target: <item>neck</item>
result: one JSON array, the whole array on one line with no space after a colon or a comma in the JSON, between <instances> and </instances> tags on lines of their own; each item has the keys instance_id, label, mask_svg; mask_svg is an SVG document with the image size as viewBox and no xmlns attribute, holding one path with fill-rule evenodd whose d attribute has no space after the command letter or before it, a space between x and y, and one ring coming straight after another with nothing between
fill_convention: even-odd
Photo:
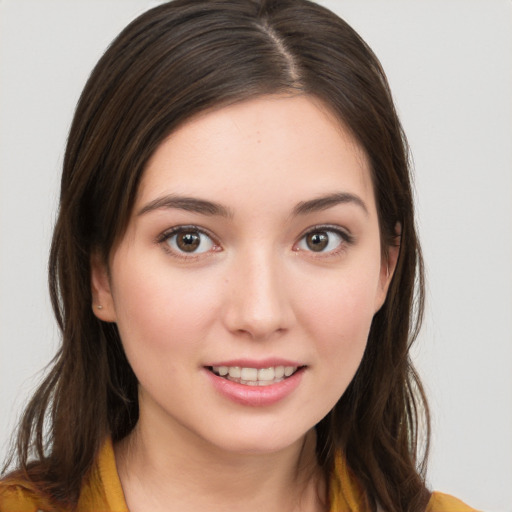
<instances>
[{"instance_id":1,"label":"neck","mask_svg":"<svg viewBox=\"0 0 512 512\"><path fill-rule=\"evenodd\" d=\"M325 511L325 487L321 470L317 464L315 451L316 435L312 430L292 445L276 452L252 454L227 452L190 437L190 433L167 432L163 435L155 429L147 429L140 419L136 429L115 447L118 470L128 506L131 512L146 510L185 510L189 511L264 510L270 512Z\"/></svg>"}]
</instances>

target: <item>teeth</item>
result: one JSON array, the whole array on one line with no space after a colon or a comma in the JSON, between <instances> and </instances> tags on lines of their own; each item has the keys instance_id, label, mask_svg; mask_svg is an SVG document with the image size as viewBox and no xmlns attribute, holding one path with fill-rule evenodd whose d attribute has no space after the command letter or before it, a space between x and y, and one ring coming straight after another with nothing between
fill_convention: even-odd
<instances>
[{"instance_id":1,"label":"teeth","mask_svg":"<svg viewBox=\"0 0 512 512\"><path fill-rule=\"evenodd\" d=\"M275 368L275 378L283 378L285 373L285 369L284 366L279 366Z\"/></svg>"},{"instance_id":2,"label":"teeth","mask_svg":"<svg viewBox=\"0 0 512 512\"><path fill-rule=\"evenodd\" d=\"M235 378L240 378L241 376L241 368L239 367L229 367L229 368L228 372L230 377ZM215 372L215 368L214 366L214 370Z\"/></svg>"},{"instance_id":3,"label":"teeth","mask_svg":"<svg viewBox=\"0 0 512 512\"><path fill-rule=\"evenodd\" d=\"M257 373L257 380L262 381L269 381L274 380L274 379L276 375L275 369L271 367L272 368L269 368L259 369Z\"/></svg>"},{"instance_id":4,"label":"teeth","mask_svg":"<svg viewBox=\"0 0 512 512\"><path fill-rule=\"evenodd\" d=\"M292 375L296 369L296 368L288 366L287 365L284 369L284 373L285 377L288 377Z\"/></svg>"},{"instance_id":5,"label":"teeth","mask_svg":"<svg viewBox=\"0 0 512 512\"><path fill-rule=\"evenodd\" d=\"M279 366L259 369L247 367L239 367L215 366L211 368L215 374L225 377L229 380L252 386L263 386L272 384L280 381L287 377L291 376L299 367L287 366Z\"/></svg>"},{"instance_id":6,"label":"teeth","mask_svg":"<svg viewBox=\"0 0 512 512\"><path fill-rule=\"evenodd\" d=\"M240 373L240 377L242 381L254 381L258 380L258 370L254 368L241 368Z\"/></svg>"},{"instance_id":7,"label":"teeth","mask_svg":"<svg viewBox=\"0 0 512 512\"><path fill-rule=\"evenodd\" d=\"M256 381L248 380L250 381L241 379L240 382L240 383L251 386L258 386L258 382Z\"/></svg>"}]
</instances>

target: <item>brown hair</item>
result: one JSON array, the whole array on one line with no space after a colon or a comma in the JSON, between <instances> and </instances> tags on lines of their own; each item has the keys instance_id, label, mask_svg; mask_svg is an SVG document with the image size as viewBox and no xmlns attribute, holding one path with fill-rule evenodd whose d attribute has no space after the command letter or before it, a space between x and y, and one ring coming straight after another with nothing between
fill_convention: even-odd
<instances>
[{"instance_id":1,"label":"brown hair","mask_svg":"<svg viewBox=\"0 0 512 512\"><path fill-rule=\"evenodd\" d=\"M422 511L428 498L423 476L429 436L428 411L423 390L411 363L408 351L420 325L423 308L423 270L419 244L416 236L406 140L394 108L387 81L378 59L352 28L328 10L306 0L176 0L157 7L137 18L117 37L95 67L80 98L69 135L61 183L60 209L51 249L49 279L52 302L62 334L62 345L46 378L27 407L20 426L16 448L21 469L30 480L57 503L73 506L77 502L83 477L90 468L104 438L110 434L115 442L130 433L138 419L137 380L125 357L116 326L99 321L91 312L90 255L94 248L106 258L125 230L145 163L166 136L187 119L203 110L257 96L290 91L317 96L348 127L369 156L378 211L383 249L396 241L396 223L401 223L400 255L386 302L373 319L365 354L353 381L330 413L317 426L317 455L328 477L332 476L335 452L341 452L364 488L371 511L379 504L387 511ZM420 423L424 424L423 450L419 450Z\"/></svg>"}]
</instances>

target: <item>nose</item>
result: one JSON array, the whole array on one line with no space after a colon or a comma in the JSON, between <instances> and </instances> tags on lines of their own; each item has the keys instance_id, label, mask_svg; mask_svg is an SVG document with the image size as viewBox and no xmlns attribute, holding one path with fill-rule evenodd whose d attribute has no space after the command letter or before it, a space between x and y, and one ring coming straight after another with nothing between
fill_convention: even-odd
<instances>
[{"instance_id":1,"label":"nose","mask_svg":"<svg viewBox=\"0 0 512 512\"><path fill-rule=\"evenodd\" d=\"M257 340L262 340L270 338L289 329L293 320L293 312L283 270L283 262L276 256L266 252L239 255L239 259L233 262L229 273L224 312L224 321L227 328L230 332Z\"/></svg>"}]
</instances>

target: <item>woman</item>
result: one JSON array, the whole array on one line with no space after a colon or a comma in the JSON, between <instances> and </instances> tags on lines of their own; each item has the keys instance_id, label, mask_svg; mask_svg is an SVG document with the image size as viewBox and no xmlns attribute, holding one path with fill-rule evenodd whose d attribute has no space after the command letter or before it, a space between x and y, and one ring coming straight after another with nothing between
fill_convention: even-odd
<instances>
[{"instance_id":1,"label":"woman","mask_svg":"<svg viewBox=\"0 0 512 512\"><path fill-rule=\"evenodd\" d=\"M144 13L121 33L96 66L80 99L70 133L63 170L60 209L49 262L52 300L64 340L52 369L27 408L18 436L19 471L6 476L0 488L0 510L222 510L239 508L277 510L471 510L453 498L427 491L424 476L428 431L428 411L422 388L407 354L421 321L423 280L420 248L415 233L406 144L379 61L351 28L327 10L307 1L176 0Z\"/></svg>"}]
</instances>

